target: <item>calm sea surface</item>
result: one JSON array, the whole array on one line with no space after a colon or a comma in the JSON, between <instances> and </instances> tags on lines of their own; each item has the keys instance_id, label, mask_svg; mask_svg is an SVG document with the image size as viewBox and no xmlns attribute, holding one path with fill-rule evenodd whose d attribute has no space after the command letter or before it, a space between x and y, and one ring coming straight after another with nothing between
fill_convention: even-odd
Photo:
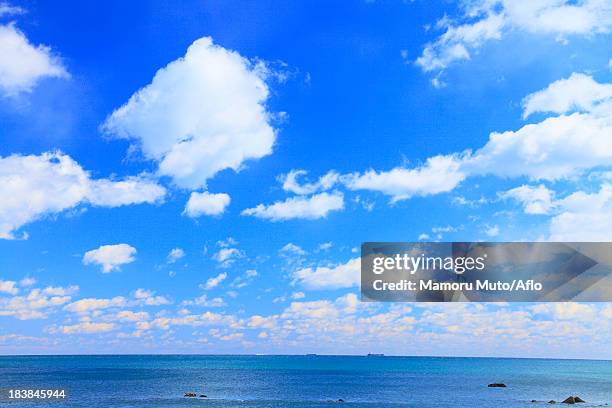
<instances>
[{"instance_id":1,"label":"calm sea surface","mask_svg":"<svg viewBox=\"0 0 612 408\"><path fill-rule=\"evenodd\" d=\"M63 387L69 390L69 401L49 403L0 403L10 407L218 407L324 407L341 405L348 407L517 407L550 406L542 402L534 404L531 400L547 401L553 399L560 401L571 395L579 395L588 402L580 407L612 405L612 361L544 360L465 358L311 356L74 356L10 357L0 357L0 388L17 387ZM206 400L184 398L183 393L191 391L208 395ZM490 382L505 382L509 388L486 388ZM342 404L325 402L342 398L347 402Z\"/></svg>"}]
</instances>

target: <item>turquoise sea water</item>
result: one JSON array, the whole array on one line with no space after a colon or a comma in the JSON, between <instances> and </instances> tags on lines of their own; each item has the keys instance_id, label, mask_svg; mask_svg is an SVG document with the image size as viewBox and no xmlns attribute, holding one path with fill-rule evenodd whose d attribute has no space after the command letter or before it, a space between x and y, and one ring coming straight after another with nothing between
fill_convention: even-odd
<instances>
[{"instance_id":1,"label":"turquoise sea water","mask_svg":"<svg viewBox=\"0 0 612 408\"><path fill-rule=\"evenodd\" d=\"M12 407L220 407L326 407L340 405L350 407L519 407L549 406L544 402L553 399L560 401L570 395L578 395L589 402L579 406L612 406L612 361L463 358L324 356L43 356L22 357L0 356L0 388L17 387L63 387L69 390L69 401L48 403L0 403ZM206 400L184 398L183 394L190 391L207 394ZM487 383L504 381L509 388L488 388ZM347 401L342 404L325 402L340 399ZM543 401L534 405L532 399Z\"/></svg>"}]
</instances>

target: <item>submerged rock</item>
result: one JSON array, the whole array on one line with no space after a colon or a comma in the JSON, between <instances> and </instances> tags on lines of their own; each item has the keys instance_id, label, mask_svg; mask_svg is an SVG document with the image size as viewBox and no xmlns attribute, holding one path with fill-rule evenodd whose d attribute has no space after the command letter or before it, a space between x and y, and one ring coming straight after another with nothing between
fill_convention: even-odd
<instances>
[{"instance_id":1,"label":"submerged rock","mask_svg":"<svg viewBox=\"0 0 612 408\"><path fill-rule=\"evenodd\" d=\"M487 387L496 388L503 388L507 387L507 385L503 383L492 383L487 385L489 386Z\"/></svg>"}]
</instances>

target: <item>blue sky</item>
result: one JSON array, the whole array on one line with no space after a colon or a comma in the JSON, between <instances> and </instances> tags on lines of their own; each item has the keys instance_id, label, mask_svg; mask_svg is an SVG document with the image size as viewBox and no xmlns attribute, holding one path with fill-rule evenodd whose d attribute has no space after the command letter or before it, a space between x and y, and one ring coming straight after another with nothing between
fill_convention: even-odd
<instances>
[{"instance_id":1,"label":"blue sky","mask_svg":"<svg viewBox=\"0 0 612 408\"><path fill-rule=\"evenodd\" d=\"M454 355L549 356L609 358L612 310L608 304L413 304L375 305L358 303L358 247L363 241L544 240L609 241L612 224L612 56L609 52L612 8L608 1L544 1L531 4L509 0L456 2L401 1L309 2L184 2L173 8L162 2L106 2L102 4L16 2L0 4L0 331L0 353L111 353L128 352L251 353L366 353Z\"/></svg>"}]
</instances>

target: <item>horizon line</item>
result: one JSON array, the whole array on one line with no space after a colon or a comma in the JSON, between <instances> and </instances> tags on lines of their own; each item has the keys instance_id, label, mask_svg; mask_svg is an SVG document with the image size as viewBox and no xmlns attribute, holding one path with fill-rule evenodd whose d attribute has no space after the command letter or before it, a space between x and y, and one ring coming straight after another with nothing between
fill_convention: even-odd
<instances>
[{"instance_id":1,"label":"horizon line","mask_svg":"<svg viewBox=\"0 0 612 408\"><path fill-rule=\"evenodd\" d=\"M237 353L231 354L221 353L217 354L203 353L109 353L91 353L87 354L0 354L0 358L11 357L111 357L134 356L151 357L190 356L195 357L199 356L204 357L304 357L355 357L378 358L424 358L457 359L478 359L531 360L550 360L573 361L598 361L611 362L612 358L583 358L575 357L569 358L547 357L527 357L505 356L462 356L432 355L399 355L379 353L357 354L330 354L312 353L286 354L244 353Z\"/></svg>"}]
</instances>

